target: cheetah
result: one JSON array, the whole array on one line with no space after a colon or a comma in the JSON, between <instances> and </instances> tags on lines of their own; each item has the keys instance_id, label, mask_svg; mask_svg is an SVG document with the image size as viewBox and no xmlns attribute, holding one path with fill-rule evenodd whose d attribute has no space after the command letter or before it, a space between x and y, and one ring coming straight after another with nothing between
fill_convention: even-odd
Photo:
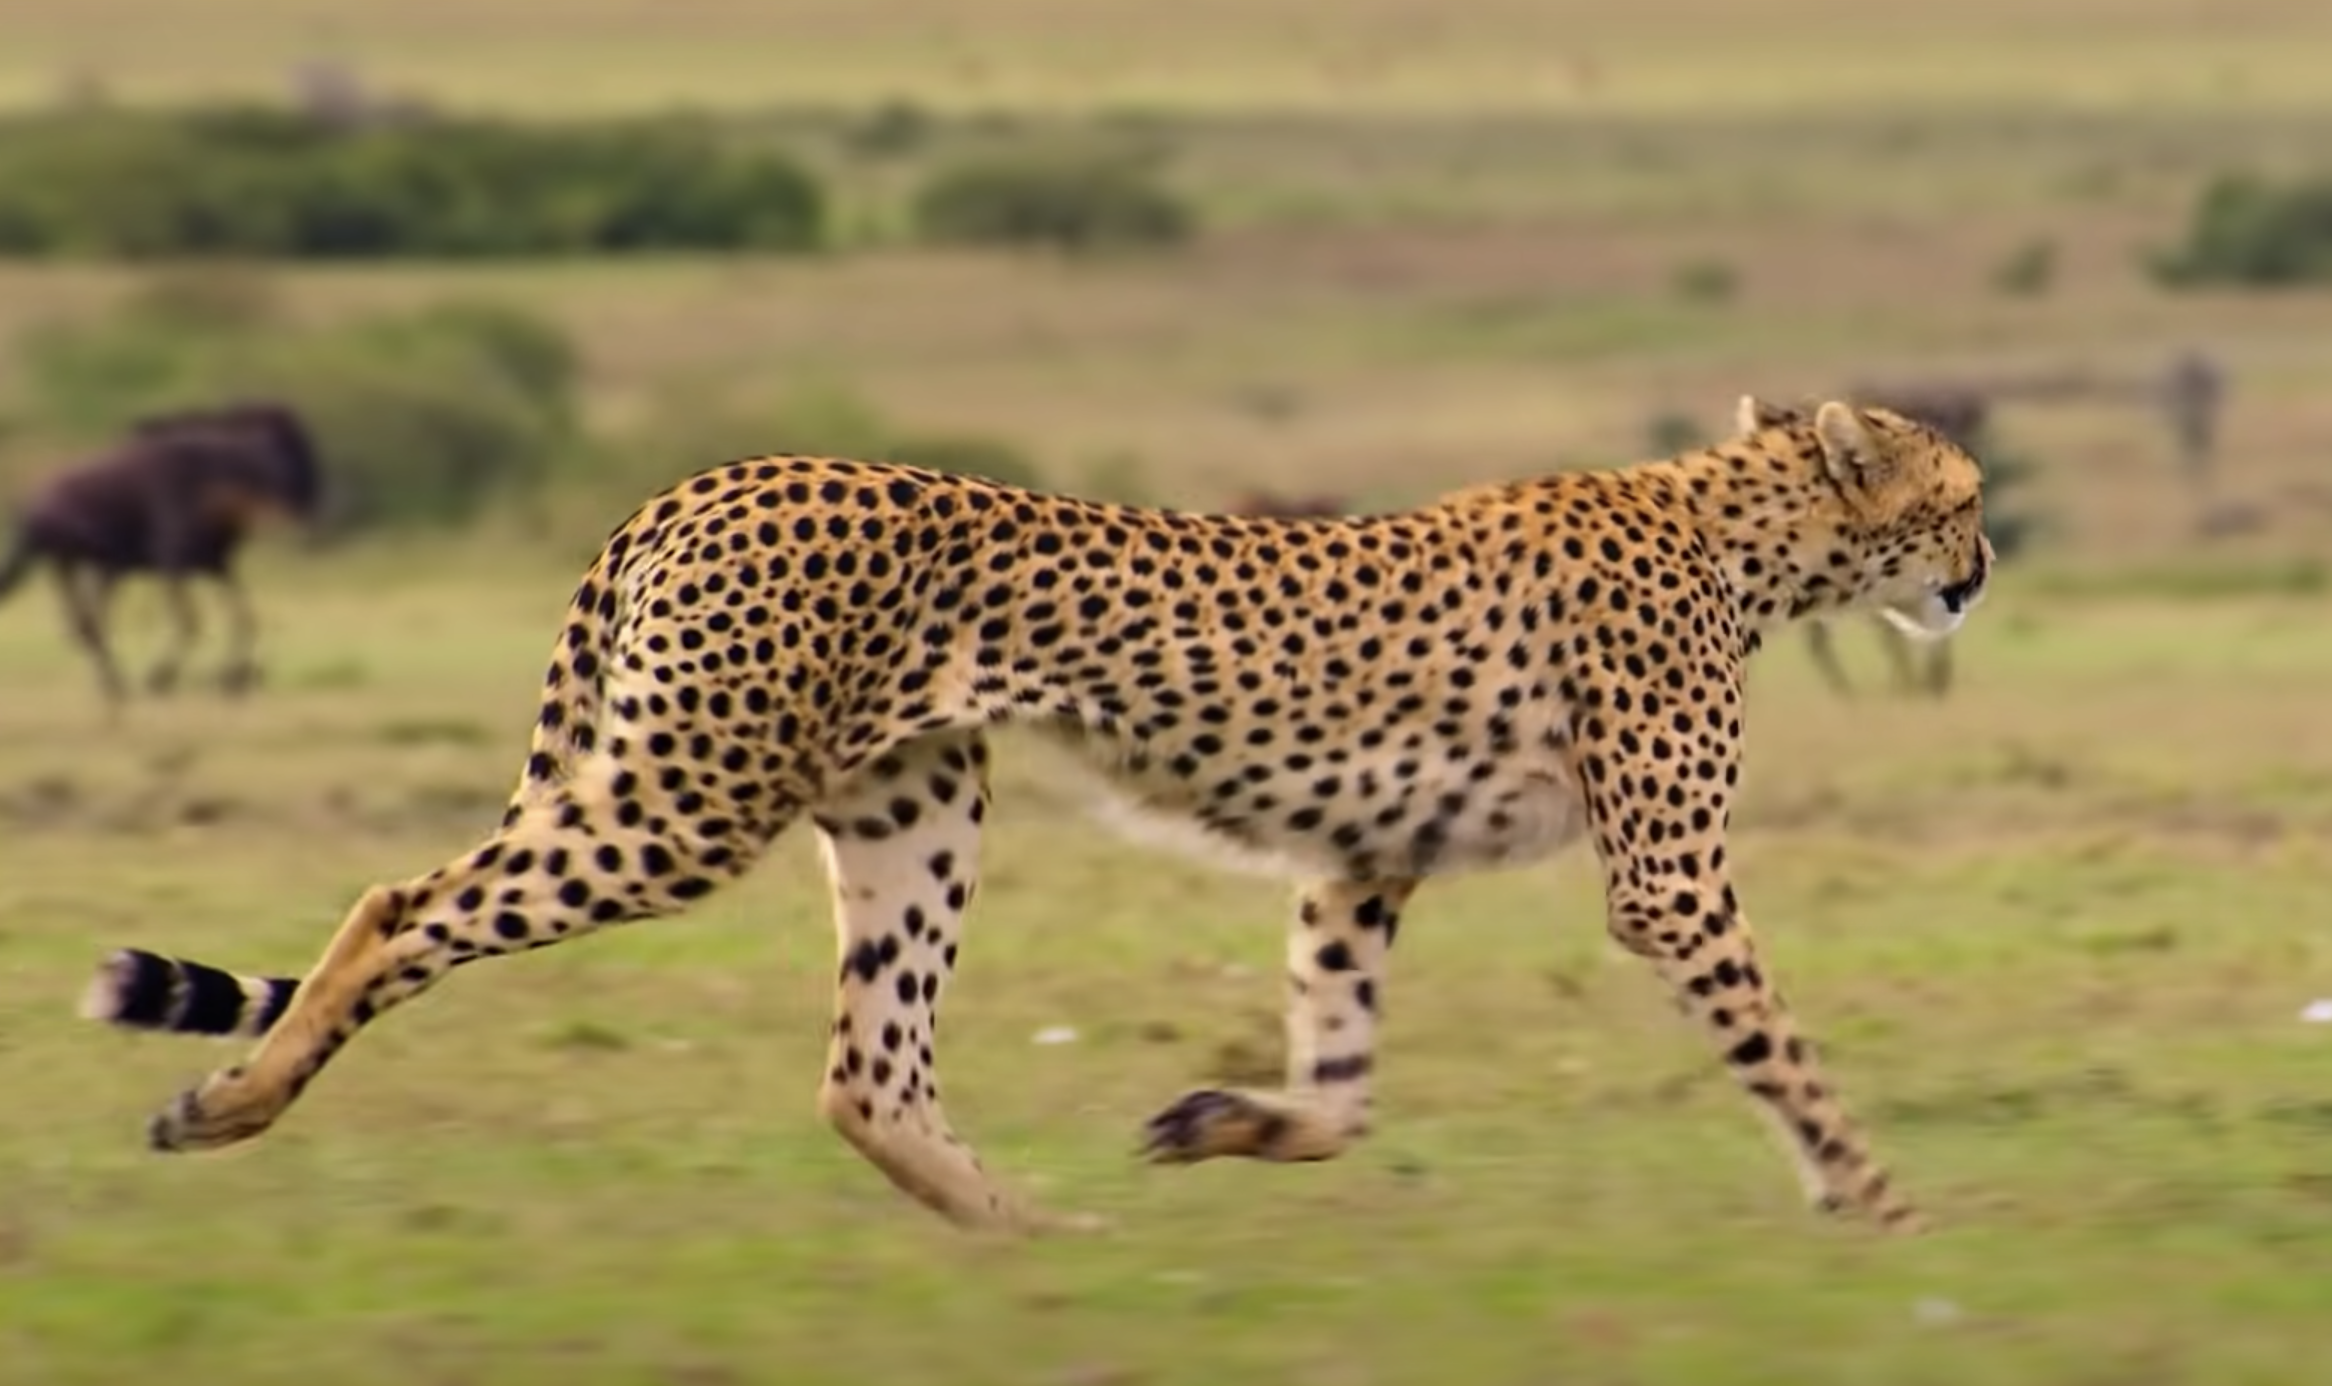
<instances>
[{"instance_id":1,"label":"cheetah","mask_svg":"<svg viewBox=\"0 0 2332 1386\"><path fill-rule=\"evenodd\" d=\"M1146 1123L1138 1157L1165 1165L1232 1156L1286 1162L1334 1158L1369 1131L1378 1015L1399 920L1425 877L1534 862L1587 837L1601 862L1609 934L1661 978L1783 1140L1813 1205L1903 1231L1924 1223L1870 1151L1760 959L1734 883L1726 836L1743 754L1744 667L1766 633L1792 619L1859 605L1930 638L1950 634L1984 595L1994 558L1981 530L1980 465L1947 437L1900 414L1833 401L1794 411L1743 398L1732 437L1664 460L1470 487L1401 513L1329 518L1227 516L1109 505L904 466L794 455L730 461L654 495L614 530L576 588L552 653L531 750L498 828L446 866L364 891L304 977L241 975L132 948L110 955L83 1001L84 1015L123 1027L257 1041L152 1117L147 1139L162 1152L222 1147L266 1132L359 1030L464 965L679 911L744 873L786 827L807 815L830 877L839 971L818 1110L897 1189L965 1229L1027 1234L1099 1225L1048 1209L992 1177L942 1110L937 1020L979 879L991 726L1029 725L1094 772L1133 810L1290 880L1284 1088L1189 1091Z\"/></svg>"}]
</instances>

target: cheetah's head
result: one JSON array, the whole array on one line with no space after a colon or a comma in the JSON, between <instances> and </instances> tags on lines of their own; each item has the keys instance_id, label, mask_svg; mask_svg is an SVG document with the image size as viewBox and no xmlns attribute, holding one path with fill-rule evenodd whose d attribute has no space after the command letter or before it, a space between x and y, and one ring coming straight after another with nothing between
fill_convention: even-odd
<instances>
[{"instance_id":1,"label":"cheetah's head","mask_svg":"<svg viewBox=\"0 0 2332 1386\"><path fill-rule=\"evenodd\" d=\"M1778 427L1806 430L1818 452L1824 476L1834 488L1834 532L1852 561L1851 604L1877 608L1894 624L1917 639L1939 639L1954 633L1985 594L1995 555L1983 525L1980 466L1969 453L1932 428L1883 407L1856 408L1835 400L1820 404L1811 415L1744 396L1738 405L1737 430L1743 436Z\"/></svg>"}]
</instances>

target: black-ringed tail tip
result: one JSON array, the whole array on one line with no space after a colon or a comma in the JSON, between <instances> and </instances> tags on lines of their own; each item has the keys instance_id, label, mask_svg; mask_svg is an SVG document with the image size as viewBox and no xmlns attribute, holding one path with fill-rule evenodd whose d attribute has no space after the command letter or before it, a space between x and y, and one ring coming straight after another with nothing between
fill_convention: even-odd
<instances>
[{"instance_id":1,"label":"black-ringed tail tip","mask_svg":"<svg viewBox=\"0 0 2332 1386\"><path fill-rule=\"evenodd\" d=\"M170 958L135 948L116 951L102 965L81 999L80 1016L124 1028L172 1033L253 1038L263 1034L285 1012L299 983L295 978L242 977L205 964Z\"/></svg>"}]
</instances>

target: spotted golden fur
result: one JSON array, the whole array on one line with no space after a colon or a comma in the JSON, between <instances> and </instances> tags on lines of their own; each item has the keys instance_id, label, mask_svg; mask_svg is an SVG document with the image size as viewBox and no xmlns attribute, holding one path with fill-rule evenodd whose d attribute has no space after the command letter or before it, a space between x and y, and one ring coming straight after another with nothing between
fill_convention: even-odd
<instances>
[{"instance_id":1,"label":"spotted golden fur","mask_svg":"<svg viewBox=\"0 0 2332 1386\"><path fill-rule=\"evenodd\" d=\"M171 1151L223 1145L264 1132L358 1029L465 964L676 911L746 871L779 833L806 815L826 854L839 938L835 1018L819 1103L841 1134L906 1192L964 1225L1034 1228L1054 1221L992 1180L942 1112L936 1022L978 880L990 726L1044 728L1102 776L1133 811L1301 883L1289 934L1288 1081L1283 1091L1194 1091L1162 1110L1145 1132L1152 1159L1324 1159L1367 1129L1378 1007L1398 922L1426 877L1538 860L1584 837L1602 862L1610 933L1661 975L1792 1149L1814 1199L1906 1227L1915 1221L1826 1079L1758 955L1727 852L1742 756L1745 666L1763 634L1795 617L1861 605L1930 635L1955 628L1988 581L1977 463L1941 435L1895 414L1829 402L1806 416L1743 401L1738 437L1670 460L1467 489L1402 514L1306 519L1211 516L1098 504L911 468L799 456L746 460L707 470L650 500L615 531L581 581L554 649L531 755L498 831L445 866L365 893L304 979L244 977L135 950L115 955L90 996L92 1014L130 1027L258 1037L253 1053L180 1097L152 1122L152 1144Z\"/></svg>"}]
</instances>

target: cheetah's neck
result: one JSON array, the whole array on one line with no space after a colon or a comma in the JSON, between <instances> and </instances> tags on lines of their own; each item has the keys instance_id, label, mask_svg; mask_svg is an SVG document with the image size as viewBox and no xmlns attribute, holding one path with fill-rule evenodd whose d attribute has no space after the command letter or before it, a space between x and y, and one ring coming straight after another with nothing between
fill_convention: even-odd
<instances>
[{"instance_id":1,"label":"cheetah's neck","mask_svg":"<svg viewBox=\"0 0 2332 1386\"><path fill-rule=\"evenodd\" d=\"M1811 427L1763 436L1758 442L1731 441L1644 468L1675 486L1731 590L1744 631L1754 639L1800 617L1845 606L1856 596L1850 584L1852 547L1844 528L1852 522L1836 487L1827 474Z\"/></svg>"}]
</instances>

